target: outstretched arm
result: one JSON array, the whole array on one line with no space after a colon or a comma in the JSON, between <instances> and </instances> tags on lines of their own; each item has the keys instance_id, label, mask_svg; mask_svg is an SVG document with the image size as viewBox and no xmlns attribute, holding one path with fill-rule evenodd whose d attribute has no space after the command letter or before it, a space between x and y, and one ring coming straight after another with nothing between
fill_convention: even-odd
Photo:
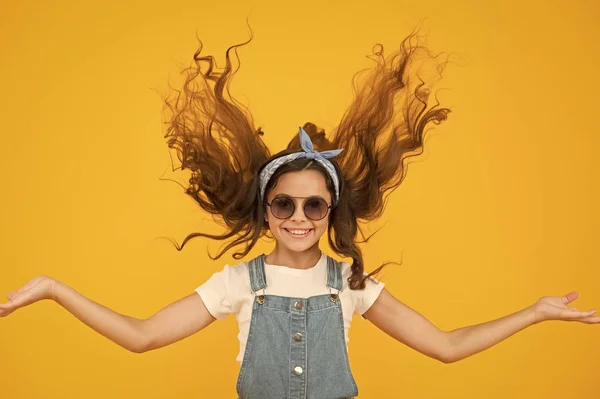
<instances>
[{"instance_id":1,"label":"outstretched arm","mask_svg":"<svg viewBox=\"0 0 600 399\"><path fill-rule=\"evenodd\" d=\"M170 304L147 319L139 319L118 313L89 299L65 284L45 276L41 276L34 279L21 288L8 294L9 302L0 304L0 317L6 316L19 308L33 303L43 299L52 299L62 306L82 322L102 335L126 349L137 353L141 353L168 345L189 336L211 324L215 319L207 310L199 295L194 293Z\"/></svg>"},{"instance_id":2,"label":"outstretched arm","mask_svg":"<svg viewBox=\"0 0 600 399\"><path fill-rule=\"evenodd\" d=\"M583 312L566 305L578 297L577 293L573 292L561 297L543 297L533 305L517 312L495 320L450 331L442 331L420 314L398 300L384 288L377 300L363 316L369 320L380 329L400 342L428 356L446 363L455 362L487 349L528 327L541 321L552 320L578 321L591 324L600 323L600 317L594 316L595 310Z\"/></svg>"}]
</instances>

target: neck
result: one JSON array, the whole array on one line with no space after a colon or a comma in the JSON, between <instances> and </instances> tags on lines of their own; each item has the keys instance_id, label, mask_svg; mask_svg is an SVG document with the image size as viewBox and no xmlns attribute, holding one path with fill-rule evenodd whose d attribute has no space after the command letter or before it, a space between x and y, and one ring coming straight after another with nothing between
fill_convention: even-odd
<instances>
[{"instance_id":1,"label":"neck","mask_svg":"<svg viewBox=\"0 0 600 399\"><path fill-rule=\"evenodd\" d=\"M301 252L292 251L276 243L274 250L268 255L266 257L265 261L269 264L284 266L296 269L308 269L314 266L318 262L322 255L322 254L317 242L313 247Z\"/></svg>"}]
</instances>

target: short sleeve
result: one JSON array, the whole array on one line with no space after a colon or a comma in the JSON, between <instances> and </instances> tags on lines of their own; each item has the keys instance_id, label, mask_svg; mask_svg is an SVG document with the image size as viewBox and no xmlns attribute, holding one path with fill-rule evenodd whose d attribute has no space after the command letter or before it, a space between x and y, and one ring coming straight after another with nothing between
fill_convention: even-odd
<instances>
[{"instance_id":1,"label":"short sleeve","mask_svg":"<svg viewBox=\"0 0 600 399\"><path fill-rule=\"evenodd\" d=\"M366 286L364 290L352 290L353 300L355 308L355 313L361 316L370 308L379 296L385 285L385 284L372 277L366 280Z\"/></svg>"},{"instance_id":2,"label":"short sleeve","mask_svg":"<svg viewBox=\"0 0 600 399\"><path fill-rule=\"evenodd\" d=\"M231 272L231 267L226 265L222 271L213 274L207 281L197 288L195 290L200 296L210 314L217 319L225 319L232 311L232 307L229 292Z\"/></svg>"}]
</instances>

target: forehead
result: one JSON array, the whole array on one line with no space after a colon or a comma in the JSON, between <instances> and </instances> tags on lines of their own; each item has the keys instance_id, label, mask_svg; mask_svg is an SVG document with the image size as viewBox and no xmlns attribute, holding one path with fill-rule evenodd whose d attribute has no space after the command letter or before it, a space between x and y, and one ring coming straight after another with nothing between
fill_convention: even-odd
<instances>
[{"instance_id":1,"label":"forehead","mask_svg":"<svg viewBox=\"0 0 600 399\"><path fill-rule=\"evenodd\" d=\"M278 194L286 194L290 196L297 197L320 196L327 200L330 200L331 196L327 188L326 181L323 175L319 172L315 170L302 170L304 171L290 172L286 173L280 176L276 184L271 190L268 197L273 197Z\"/></svg>"}]
</instances>

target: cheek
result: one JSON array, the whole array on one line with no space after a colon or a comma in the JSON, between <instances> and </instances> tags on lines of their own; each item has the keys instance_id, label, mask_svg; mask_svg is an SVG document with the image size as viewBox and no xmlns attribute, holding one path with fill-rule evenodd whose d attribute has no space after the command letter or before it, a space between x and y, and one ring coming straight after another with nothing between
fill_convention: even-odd
<instances>
[{"instance_id":1,"label":"cheek","mask_svg":"<svg viewBox=\"0 0 600 399\"><path fill-rule=\"evenodd\" d=\"M328 222L327 218L324 219L320 221L314 222L313 221L315 230L319 233L322 233L326 231L327 230Z\"/></svg>"},{"instance_id":2,"label":"cheek","mask_svg":"<svg viewBox=\"0 0 600 399\"><path fill-rule=\"evenodd\" d=\"M277 231L277 230L283 221L274 217L271 215L270 215L267 220L269 227L271 231Z\"/></svg>"}]
</instances>

